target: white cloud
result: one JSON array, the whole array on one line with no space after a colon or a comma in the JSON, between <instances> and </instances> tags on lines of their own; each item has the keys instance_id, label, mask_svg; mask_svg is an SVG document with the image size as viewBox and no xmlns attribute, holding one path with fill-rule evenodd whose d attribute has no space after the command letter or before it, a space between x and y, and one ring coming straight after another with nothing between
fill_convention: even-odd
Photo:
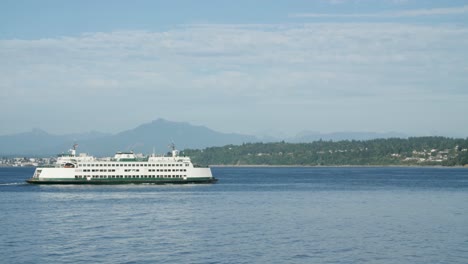
<instances>
[{"instance_id":1,"label":"white cloud","mask_svg":"<svg viewBox=\"0 0 468 264\"><path fill-rule=\"evenodd\" d=\"M430 16L443 15L441 16L450 15L468 14L468 5L464 5L466 6L443 8L422 9L408 10L404 10L388 12L368 13L353 13L349 14L337 13L303 13L291 14L290 17L305 18L307 17L312 18L336 18L340 17L345 18L381 18L386 17L386 18L409 17Z\"/></svg>"},{"instance_id":2,"label":"white cloud","mask_svg":"<svg viewBox=\"0 0 468 264\"><path fill-rule=\"evenodd\" d=\"M133 31L90 33L78 36L35 40L0 40L0 111L11 113L0 118L3 124L13 124L21 119L30 127L30 120L40 120L36 126L47 128L53 132L73 131L77 129L69 119L97 130L119 130L159 117L190 121L226 131L252 132L275 126L280 118L293 131L310 128L305 120L314 120L313 125L321 126L325 130L360 130L359 118L374 118L376 129L369 127L368 130L392 130L387 120L397 116L408 119L405 113L412 112L424 119L435 111L445 111L467 97L466 83L468 28L452 26L424 26L386 23L372 24L353 24L326 23L322 24L260 25L185 25L163 32ZM348 124L356 121L355 127L340 128L339 123L345 119ZM228 122L234 116L247 124ZM421 129L415 121L411 130ZM431 102L431 107L426 108L427 102Z\"/></svg>"}]
</instances>

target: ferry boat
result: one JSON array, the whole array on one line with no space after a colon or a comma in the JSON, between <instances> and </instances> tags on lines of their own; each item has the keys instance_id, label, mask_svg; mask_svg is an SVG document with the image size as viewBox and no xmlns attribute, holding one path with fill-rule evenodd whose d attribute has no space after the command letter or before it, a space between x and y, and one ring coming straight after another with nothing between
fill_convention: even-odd
<instances>
[{"instance_id":1,"label":"ferry boat","mask_svg":"<svg viewBox=\"0 0 468 264\"><path fill-rule=\"evenodd\" d=\"M96 158L83 153L76 155L76 151L77 143L67 153L58 155L56 163L52 166L48 167L37 167L32 178L25 181L34 184L127 184L131 183L136 184L148 183L157 184L178 184L201 183L215 183L217 179L213 177L210 168L200 168L193 165L189 157L179 156L179 151L176 150L174 144L171 145L172 149L172 155L168 156L157 156L154 154L147 156L137 155L132 152L117 152L113 158Z\"/></svg>"}]
</instances>

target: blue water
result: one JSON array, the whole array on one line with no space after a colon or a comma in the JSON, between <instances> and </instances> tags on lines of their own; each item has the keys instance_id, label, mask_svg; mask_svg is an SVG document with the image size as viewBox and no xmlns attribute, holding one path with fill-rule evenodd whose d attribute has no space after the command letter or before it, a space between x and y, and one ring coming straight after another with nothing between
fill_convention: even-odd
<instances>
[{"instance_id":1,"label":"blue water","mask_svg":"<svg viewBox=\"0 0 468 264\"><path fill-rule=\"evenodd\" d=\"M162 185L80 186L39 186L22 183L33 174L33 168L0 168L0 263L404 263L468 263L468 169L442 168L213 168L213 173L220 181L215 185Z\"/></svg>"}]
</instances>

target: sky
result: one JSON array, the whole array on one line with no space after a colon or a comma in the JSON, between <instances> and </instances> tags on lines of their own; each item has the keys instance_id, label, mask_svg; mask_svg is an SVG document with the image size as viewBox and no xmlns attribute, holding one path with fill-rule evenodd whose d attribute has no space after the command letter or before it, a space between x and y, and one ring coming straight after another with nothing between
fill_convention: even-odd
<instances>
[{"instance_id":1,"label":"sky","mask_svg":"<svg viewBox=\"0 0 468 264\"><path fill-rule=\"evenodd\" d=\"M24 132L36 127L55 134L95 131L116 133L159 118L205 126L221 132L232 132L256 135L291 136L303 131L332 132L398 132L416 136L437 135L460 137L468 137L468 1L392 0L242 0L156 1L83 0L77 1L47 0L37 1L1 0L0 8L0 135Z\"/></svg>"}]
</instances>

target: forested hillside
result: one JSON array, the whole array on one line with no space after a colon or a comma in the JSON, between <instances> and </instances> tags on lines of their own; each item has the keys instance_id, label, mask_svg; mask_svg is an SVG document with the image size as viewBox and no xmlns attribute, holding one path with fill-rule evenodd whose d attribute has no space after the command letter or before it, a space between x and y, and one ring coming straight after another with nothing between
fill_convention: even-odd
<instances>
[{"instance_id":1,"label":"forested hillside","mask_svg":"<svg viewBox=\"0 0 468 264\"><path fill-rule=\"evenodd\" d=\"M287 143L283 142L271 143L247 143L240 145L229 145L222 147L213 147L200 150L186 149L183 154L191 157L194 163L202 165L299 165L322 166L347 165L428 165L461 166L468 165L468 139L457 139L442 137L413 137L406 139L395 138L360 141L353 140L333 141L317 141L310 143Z\"/></svg>"}]
</instances>

